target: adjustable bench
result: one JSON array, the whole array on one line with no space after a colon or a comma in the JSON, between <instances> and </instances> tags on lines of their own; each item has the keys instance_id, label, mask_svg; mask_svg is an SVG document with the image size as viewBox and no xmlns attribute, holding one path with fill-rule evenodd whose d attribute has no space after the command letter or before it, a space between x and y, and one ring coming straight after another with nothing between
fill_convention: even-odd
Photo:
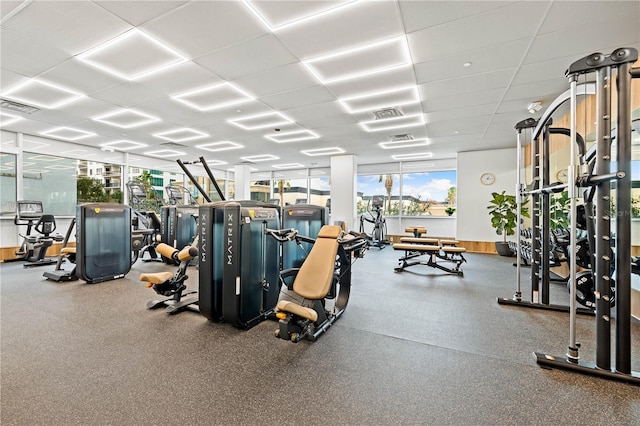
<instances>
[{"instance_id":1,"label":"adjustable bench","mask_svg":"<svg viewBox=\"0 0 640 426\"><path fill-rule=\"evenodd\" d=\"M405 251L405 255L399 259L400 266L393 269L397 272L402 272L405 268L419 264L430 266L456 275L463 276L463 271L459 268L466 260L462 254L467 250L462 247L457 247L449 245L404 243L393 244L394 250L400 250ZM450 268L445 266L438 262L438 260L451 262L455 265ZM409 261L418 258L424 255L428 255L427 261L421 260Z\"/></svg>"},{"instance_id":2,"label":"adjustable bench","mask_svg":"<svg viewBox=\"0 0 640 426\"><path fill-rule=\"evenodd\" d=\"M410 233L412 233L414 237L419 237L422 235L427 233L427 231L425 227L421 226L410 226L412 227L407 227L405 228L405 232Z\"/></svg>"}]
</instances>

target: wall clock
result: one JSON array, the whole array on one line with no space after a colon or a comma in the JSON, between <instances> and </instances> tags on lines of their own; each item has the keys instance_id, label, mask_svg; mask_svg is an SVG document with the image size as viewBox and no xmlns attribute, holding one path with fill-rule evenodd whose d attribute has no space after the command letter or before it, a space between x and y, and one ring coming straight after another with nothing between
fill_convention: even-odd
<instances>
[{"instance_id":1,"label":"wall clock","mask_svg":"<svg viewBox=\"0 0 640 426\"><path fill-rule=\"evenodd\" d=\"M495 181L495 175L492 173L484 173L480 176L480 180L483 185L492 185Z\"/></svg>"},{"instance_id":2,"label":"wall clock","mask_svg":"<svg viewBox=\"0 0 640 426\"><path fill-rule=\"evenodd\" d=\"M562 169L557 172L556 177L559 182L566 183L568 182L568 174L567 169Z\"/></svg>"}]
</instances>

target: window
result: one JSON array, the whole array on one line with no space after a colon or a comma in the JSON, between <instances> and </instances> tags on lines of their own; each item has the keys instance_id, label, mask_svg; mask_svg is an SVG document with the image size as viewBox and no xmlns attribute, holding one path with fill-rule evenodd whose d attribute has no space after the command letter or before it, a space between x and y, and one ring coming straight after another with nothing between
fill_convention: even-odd
<instances>
[{"instance_id":1,"label":"window","mask_svg":"<svg viewBox=\"0 0 640 426\"><path fill-rule=\"evenodd\" d=\"M310 193L310 197L309 204L317 205L322 206L326 206L328 201L330 197L330 185L328 177L322 177L320 178L310 178L309 181Z\"/></svg>"},{"instance_id":2,"label":"window","mask_svg":"<svg viewBox=\"0 0 640 426\"><path fill-rule=\"evenodd\" d=\"M362 214L367 212L371 212L374 207L374 201L382 199L382 213L387 216L397 216L399 213L399 202L400 174L383 174L381 175L358 175L357 180L357 191L358 195L357 208L357 213Z\"/></svg>"},{"instance_id":3,"label":"window","mask_svg":"<svg viewBox=\"0 0 640 426\"><path fill-rule=\"evenodd\" d=\"M77 192L78 203L83 202L112 202L123 203L122 182L122 166L115 164L95 162L81 160L77 160Z\"/></svg>"},{"instance_id":4,"label":"window","mask_svg":"<svg viewBox=\"0 0 640 426\"><path fill-rule=\"evenodd\" d=\"M402 216L446 216L450 212L454 212L449 208L455 208L456 202L456 170L443 171L404 173L402 177Z\"/></svg>"}]
</instances>

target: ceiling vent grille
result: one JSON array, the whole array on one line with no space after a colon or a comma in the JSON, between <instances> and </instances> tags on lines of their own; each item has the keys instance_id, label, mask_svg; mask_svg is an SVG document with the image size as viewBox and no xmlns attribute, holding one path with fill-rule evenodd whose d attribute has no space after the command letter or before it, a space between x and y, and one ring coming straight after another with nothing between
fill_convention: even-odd
<instances>
[{"instance_id":1,"label":"ceiling vent grille","mask_svg":"<svg viewBox=\"0 0 640 426\"><path fill-rule=\"evenodd\" d=\"M9 100L4 99L0 99L0 107L27 114L31 114L31 113L39 111L39 108Z\"/></svg>"},{"instance_id":2,"label":"ceiling vent grille","mask_svg":"<svg viewBox=\"0 0 640 426\"><path fill-rule=\"evenodd\" d=\"M177 147L182 148L187 147L187 145L181 144L174 142L166 142L159 145L163 146L177 148Z\"/></svg>"},{"instance_id":3,"label":"ceiling vent grille","mask_svg":"<svg viewBox=\"0 0 640 426\"><path fill-rule=\"evenodd\" d=\"M376 120L382 120L396 117L400 117L404 116L403 112L398 108L393 107L395 108L387 108L379 110L373 112L373 118Z\"/></svg>"},{"instance_id":4,"label":"ceiling vent grille","mask_svg":"<svg viewBox=\"0 0 640 426\"><path fill-rule=\"evenodd\" d=\"M401 134L399 135L394 135L389 137L389 140L392 142L409 141L414 140L414 136L411 134Z\"/></svg>"}]
</instances>

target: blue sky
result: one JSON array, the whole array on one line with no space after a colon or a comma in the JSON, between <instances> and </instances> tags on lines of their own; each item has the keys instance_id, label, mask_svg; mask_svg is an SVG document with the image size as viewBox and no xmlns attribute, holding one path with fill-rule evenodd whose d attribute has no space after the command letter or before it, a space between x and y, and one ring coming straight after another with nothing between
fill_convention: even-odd
<instances>
[{"instance_id":1,"label":"blue sky","mask_svg":"<svg viewBox=\"0 0 640 426\"><path fill-rule=\"evenodd\" d=\"M433 200L442 202L447 195L449 188L456 185L456 171L452 170L445 171L414 173L405 173L403 176L403 195L411 195L422 200ZM379 182L380 175L359 175L357 190L365 195L386 195L386 190L384 186L384 176L382 182ZM399 194L399 174L394 175L393 195Z\"/></svg>"}]
</instances>

